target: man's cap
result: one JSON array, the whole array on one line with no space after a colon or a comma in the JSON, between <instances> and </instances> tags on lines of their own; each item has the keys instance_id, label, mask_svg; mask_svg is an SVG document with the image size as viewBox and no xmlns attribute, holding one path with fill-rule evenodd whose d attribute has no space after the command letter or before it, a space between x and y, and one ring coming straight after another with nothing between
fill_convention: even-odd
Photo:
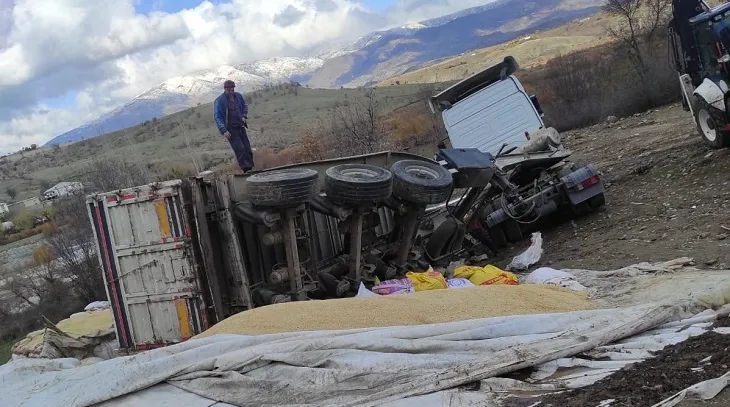
<instances>
[{"instance_id":1,"label":"man's cap","mask_svg":"<svg viewBox=\"0 0 730 407\"><path fill-rule=\"evenodd\" d=\"M235 83L231 80L226 80L223 87L226 88L231 87L235 87Z\"/></svg>"}]
</instances>

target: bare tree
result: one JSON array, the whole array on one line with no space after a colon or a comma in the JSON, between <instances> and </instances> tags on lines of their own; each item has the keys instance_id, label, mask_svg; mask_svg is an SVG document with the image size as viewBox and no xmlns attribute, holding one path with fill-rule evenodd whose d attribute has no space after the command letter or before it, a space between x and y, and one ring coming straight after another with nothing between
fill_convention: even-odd
<instances>
[{"instance_id":1,"label":"bare tree","mask_svg":"<svg viewBox=\"0 0 730 407\"><path fill-rule=\"evenodd\" d=\"M101 270L93 238L92 227L86 212L85 200L82 195L76 195L59 202L56 208L57 212L57 218L67 221L65 226L49 239L49 244L58 263L63 269L67 270L77 295L87 303L105 298L106 296Z\"/></svg>"},{"instance_id":2,"label":"bare tree","mask_svg":"<svg viewBox=\"0 0 730 407\"><path fill-rule=\"evenodd\" d=\"M94 190L86 192L92 192L111 191L146 184L150 182L149 175L146 170L140 163L132 163L122 158L96 157L88 166L82 175L86 187Z\"/></svg>"},{"instance_id":3,"label":"bare tree","mask_svg":"<svg viewBox=\"0 0 730 407\"><path fill-rule=\"evenodd\" d=\"M671 7L671 0L608 0L603 7L604 12L619 18L618 25L609 27L607 32L619 42L627 53L633 67L644 86L648 86L650 82L650 69L649 62L653 55L653 50L657 49L654 42L659 36L670 17Z\"/></svg>"},{"instance_id":4,"label":"bare tree","mask_svg":"<svg viewBox=\"0 0 730 407\"><path fill-rule=\"evenodd\" d=\"M333 153L341 155L356 155L374 152L380 149L384 146L386 130L381 117L381 107L373 89L367 91L363 97L359 97L345 104L337 104L331 112L327 121L320 119L320 133L324 135Z\"/></svg>"},{"instance_id":5,"label":"bare tree","mask_svg":"<svg viewBox=\"0 0 730 407\"><path fill-rule=\"evenodd\" d=\"M40 246L33 251L33 260L27 265L23 271L17 273L8 279L8 288L15 296L23 301L28 305L32 307L41 307L48 304L60 303L62 299L64 291L63 287L63 272L59 270L54 262L52 251L48 246Z\"/></svg>"}]
</instances>

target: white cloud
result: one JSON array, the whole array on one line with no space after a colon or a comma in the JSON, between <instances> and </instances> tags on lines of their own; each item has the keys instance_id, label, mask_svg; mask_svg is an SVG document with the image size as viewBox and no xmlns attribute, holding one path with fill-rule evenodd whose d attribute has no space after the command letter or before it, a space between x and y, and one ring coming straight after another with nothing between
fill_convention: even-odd
<instances>
[{"instance_id":1,"label":"white cloud","mask_svg":"<svg viewBox=\"0 0 730 407\"><path fill-rule=\"evenodd\" d=\"M171 77L206 68L277 56L300 54L323 42L358 37L371 31L443 14L484 2L473 0L401 0L385 15L375 15L355 0L234 0L216 5L206 0L194 8L171 14L156 12L145 15L135 13L134 5L139 0L0 0L0 152L9 152L34 143L40 143L90 120ZM69 93L77 94L75 107L67 109L51 109L40 102Z\"/></svg>"}]
</instances>

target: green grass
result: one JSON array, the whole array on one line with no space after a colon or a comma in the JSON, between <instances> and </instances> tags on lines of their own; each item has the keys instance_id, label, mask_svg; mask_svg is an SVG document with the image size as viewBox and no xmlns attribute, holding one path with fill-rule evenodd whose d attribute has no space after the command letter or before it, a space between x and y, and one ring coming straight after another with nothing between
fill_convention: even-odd
<instances>
[{"instance_id":1,"label":"green grass","mask_svg":"<svg viewBox=\"0 0 730 407\"><path fill-rule=\"evenodd\" d=\"M16 341L9 341L7 342L0 342L0 365L7 363L11 358L12 353L11 350L12 347Z\"/></svg>"},{"instance_id":2,"label":"green grass","mask_svg":"<svg viewBox=\"0 0 730 407\"><path fill-rule=\"evenodd\" d=\"M232 161L233 157L228 144L218 132L213 121L212 103L208 103L120 131L81 141L56 148L44 148L12 155L0 160L0 202L10 202L7 190L10 186L18 191L17 200L40 195L42 181L52 184L61 181L83 180L83 172L95 157L122 157L133 160L146 167L152 173L163 172L172 165L190 165L193 157L205 167L214 167ZM246 95L249 103L249 135L254 148L270 148L278 150L296 145L307 129L311 129L337 105L349 104L365 94L363 89L314 89L284 85ZM383 114L418 100L420 87L416 84L375 89Z\"/></svg>"}]
</instances>

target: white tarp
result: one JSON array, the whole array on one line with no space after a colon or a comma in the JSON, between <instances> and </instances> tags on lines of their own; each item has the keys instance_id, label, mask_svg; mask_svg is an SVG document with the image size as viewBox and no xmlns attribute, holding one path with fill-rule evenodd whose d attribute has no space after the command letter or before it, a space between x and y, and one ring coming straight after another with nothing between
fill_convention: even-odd
<instances>
[{"instance_id":1,"label":"white tarp","mask_svg":"<svg viewBox=\"0 0 730 407\"><path fill-rule=\"evenodd\" d=\"M718 310L707 309L686 319L669 322L658 327L613 343L597 347L589 351L567 358L561 358L533 367L534 371L525 381L495 377L482 380L478 390L450 389L423 396L412 397L379 406L382 407L484 407L501 406L501 400L510 395L519 395L524 398L527 393L536 397L541 394L588 386L614 373L624 367L654 357L652 353L710 331L722 334L730 334L730 328L721 327L713 328L713 324L718 317L726 315L730 312L730 306L726 305ZM704 399L714 398L727 384L730 374L699 384L686 389L656 407L671 407L689 395L698 396ZM534 401L525 401L522 405L532 405Z\"/></svg>"},{"instance_id":2,"label":"white tarp","mask_svg":"<svg viewBox=\"0 0 730 407\"><path fill-rule=\"evenodd\" d=\"M588 351L686 316L691 303L674 302L670 304L647 304L626 308L580 311L568 313L501 317L421 326L252 336L220 335L188 341L177 345L79 367L76 359L35 360L19 359L0 367L0 406L85 406L133 393L164 382L207 398L240 406L375 406L412 396L427 394ZM198 407L203 401L197 399L188 406L175 402L179 407Z\"/></svg>"},{"instance_id":3,"label":"white tarp","mask_svg":"<svg viewBox=\"0 0 730 407\"><path fill-rule=\"evenodd\" d=\"M717 378L704 381L691 386L651 407L674 407L686 398L693 399L710 400L715 397L730 384L730 371Z\"/></svg>"}]
</instances>

